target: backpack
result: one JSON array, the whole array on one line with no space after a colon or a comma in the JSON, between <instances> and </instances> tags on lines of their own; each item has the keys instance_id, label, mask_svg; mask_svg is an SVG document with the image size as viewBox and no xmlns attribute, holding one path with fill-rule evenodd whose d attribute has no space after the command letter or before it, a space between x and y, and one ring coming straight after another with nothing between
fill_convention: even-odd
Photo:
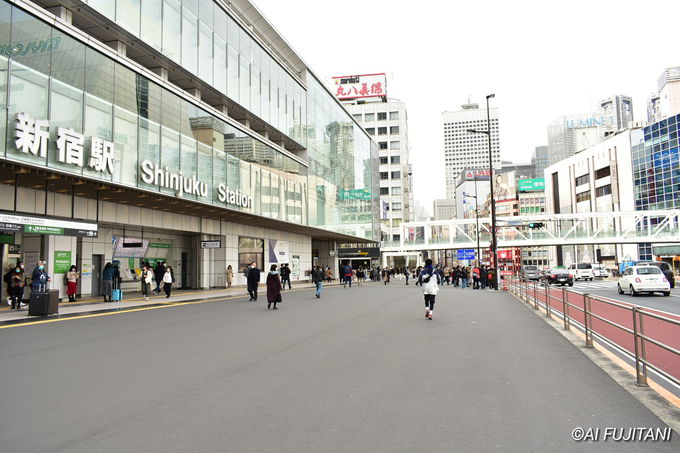
<instances>
[{"instance_id":1,"label":"backpack","mask_svg":"<svg viewBox=\"0 0 680 453\"><path fill-rule=\"evenodd\" d=\"M12 271L10 271L6 273L3 278L5 283L8 285L10 285L12 280Z\"/></svg>"}]
</instances>

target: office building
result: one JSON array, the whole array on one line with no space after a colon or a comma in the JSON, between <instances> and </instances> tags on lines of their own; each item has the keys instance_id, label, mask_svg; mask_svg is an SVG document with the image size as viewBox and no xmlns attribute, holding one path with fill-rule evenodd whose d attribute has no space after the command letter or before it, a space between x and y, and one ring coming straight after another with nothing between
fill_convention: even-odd
<instances>
[{"instance_id":1,"label":"office building","mask_svg":"<svg viewBox=\"0 0 680 453\"><path fill-rule=\"evenodd\" d=\"M456 218L456 205L455 200L445 199L435 199L433 202L433 208L434 220L446 220Z\"/></svg>"},{"instance_id":2,"label":"office building","mask_svg":"<svg viewBox=\"0 0 680 453\"><path fill-rule=\"evenodd\" d=\"M531 161L531 164L534 168L534 174L536 178L543 178L545 168L547 168L549 160L549 151L548 146L539 146L535 148Z\"/></svg>"},{"instance_id":3,"label":"office building","mask_svg":"<svg viewBox=\"0 0 680 453\"><path fill-rule=\"evenodd\" d=\"M649 123L654 123L675 115L680 114L680 66L674 67L666 68L658 79L657 91L648 98L647 108L647 119Z\"/></svg>"},{"instance_id":4,"label":"office building","mask_svg":"<svg viewBox=\"0 0 680 453\"><path fill-rule=\"evenodd\" d=\"M642 129L627 129L582 152L550 166L545 170L545 189L546 209L548 213L560 214L598 212L630 212L634 210L634 190L631 152L633 145L642 142ZM613 268L626 257L637 259L638 253L636 245L607 244L601 245L561 246L551 248L553 252L551 257L553 264L568 265L581 262L604 263ZM612 231L626 227L622 220L621 224L602 225L592 225L592 228L605 227ZM586 233L584 228L577 230Z\"/></svg>"},{"instance_id":5,"label":"office building","mask_svg":"<svg viewBox=\"0 0 680 453\"><path fill-rule=\"evenodd\" d=\"M451 199L455 197L457 178L463 170L470 168L489 168L489 140L487 134L468 133L468 129L487 130L487 110L474 103L469 103L461 106L461 110L442 113L445 173L446 198ZM492 159L494 168L500 168L500 153L498 109L493 106L490 110Z\"/></svg>"},{"instance_id":6,"label":"office building","mask_svg":"<svg viewBox=\"0 0 680 453\"><path fill-rule=\"evenodd\" d=\"M290 263L294 280L308 279L304 272L316 263L337 267L337 244L379 240L378 201L378 149L362 128L250 1L142 0L35 1L1 0L0 102L7 107L0 112L0 199L3 267L23 259L30 273L39 257L46 260L56 288L63 292L65 265L75 264L82 272L78 294L99 295L99 278L104 262L117 263L123 278L123 289L138 290L137 272L143 262L165 261L174 267L178 287L199 288L223 286L226 265L234 267L235 284L243 284L242 269L253 261L263 270L273 263Z\"/></svg>"},{"instance_id":7,"label":"office building","mask_svg":"<svg viewBox=\"0 0 680 453\"><path fill-rule=\"evenodd\" d=\"M633 119L632 97L621 95L616 95L601 101L597 112L577 115L563 115L548 125L548 164L552 165L575 154L592 147L619 131L629 127Z\"/></svg>"},{"instance_id":8,"label":"office building","mask_svg":"<svg viewBox=\"0 0 680 453\"><path fill-rule=\"evenodd\" d=\"M401 223L411 221L413 214L413 201L411 168L409 164L408 121L406 105L401 101L387 97L385 74L373 74L339 77L335 77L331 89L357 121L378 145L379 153L380 200L381 221L384 233L383 239L387 241L400 241Z\"/></svg>"}]
</instances>

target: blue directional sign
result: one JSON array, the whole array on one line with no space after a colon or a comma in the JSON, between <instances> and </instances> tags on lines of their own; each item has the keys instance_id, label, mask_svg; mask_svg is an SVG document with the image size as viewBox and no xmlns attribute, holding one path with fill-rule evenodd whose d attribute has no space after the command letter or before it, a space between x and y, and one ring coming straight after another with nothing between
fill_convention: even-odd
<instances>
[{"instance_id":1,"label":"blue directional sign","mask_svg":"<svg viewBox=\"0 0 680 453\"><path fill-rule=\"evenodd\" d=\"M457 252L457 256L458 260L474 260L475 258L475 250L473 249L458 249Z\"/></svg>"}]
</instances>

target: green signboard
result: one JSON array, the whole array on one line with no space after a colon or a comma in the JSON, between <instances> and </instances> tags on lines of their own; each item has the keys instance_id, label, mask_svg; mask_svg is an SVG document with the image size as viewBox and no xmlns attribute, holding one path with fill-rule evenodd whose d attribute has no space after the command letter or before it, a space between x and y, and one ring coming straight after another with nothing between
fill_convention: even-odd
<instances>
[{"instance_id":1,"label":"green signboard","mask_svg":"<svg viewBox=\"0 0 680 453\"><path fill-rule=\"evenodd\" d=\"M0 234L0 244L14 244L15 239L14 234Z\"/></svg>"},{"instance_id":2,"label":"green signboard","mask_svg":"<svg viewBox=\"0 0 680 453\"><path fill-rule=\"evenodd\" d=\"M68 272L72 264L71 261L71 251L54 251L54 274L64 274Z\"/></svg>"},{"instance_id":3,"label":"green signboard","mask_svg":"<svg viewBox=\"0 0 680 453\"><path fill-rule=\"evenodd\" d=\"M171 248L172 245L171 244L161 243L155 243L151 242L150 244L149 242L149 248Z\"/></svg>"},{"instance_id":4,"label":"green signboard","mask_svg":"<svg viewBox=\"0 0 680 453\"><path fill-rule=\"evenodd\" d=\"M128 258L128 268L130 269L134 269L135 267L135 259L133 258Z\"/></svg>"},{"instance_id":5,"label":"green signboard","mask_svg":"<svg viewBox=\"0 0 680 453\"><path fill-rule=\"evenodd\" d=\"M59 227L46 226L36 225L24 225L24 232L29 233L33 233L55 235L64 235L64 229Z\"/></svg>"},{"instance_id":6,"label":"green signboard","mask_svg":"<svg viewBox=\"0 0 680 453\"><path fill-rule=\"evenodd\" d=\"M338 189L338 200L371 200L371 193L370 189L358 189L350 190Z\"/></svg>"},{"instance_id":7,"label":"green signboard","mask_svg":"<svg viewBox=\"0 0 680 453\"><path fill-rule=\"evenodd\" d=\"M141 258L139 262L140 264L140 268L146 263L148 262L151 267L154 268L156 267L158 263L163 262L167 261L166 260L165 258Z\"/></svg>"},{"instance_id":8,"label":"green signboard","mask_svg":"<svg viewBox=\"0 0 680 453\"><path fill-rule=\"evenodd\" d=\"M518 189L520 192L543 191L545 190L545 182L543 178L536 179L519 179Z\"/></svg>"}]
</instances>

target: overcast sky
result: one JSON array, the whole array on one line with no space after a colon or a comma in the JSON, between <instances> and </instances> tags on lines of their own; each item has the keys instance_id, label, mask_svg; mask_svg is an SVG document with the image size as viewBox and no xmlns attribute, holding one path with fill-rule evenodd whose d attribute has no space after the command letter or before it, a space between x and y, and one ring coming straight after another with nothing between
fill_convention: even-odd
<instances>
[{"instance_id":1,"label":"overcast sky","mask_svg":"<svg viewBox=\"0 0 680 453\"><path fill-rule=\"evenodd\" d=\"M657 80L665 67L680 65L680 0L588 0L554 1L505 0L467 1L345 0L341 2L310 0L254 0L255 4L316 74L328 84L332 76L384 72L388 74L388 95L406 102L409 118L410 163L414 164L415 198L431 210L433 198L444 197L442 111L455 110L469 98L483 105L486 94L495 93L493 104L499 108L502 159L528 163L535 147L547 144L546 125L562 114L589 113L600 99L615 94L633 95L635 119L646 120L646 99L657 87Z\"/></svg>"}]
</instances>

